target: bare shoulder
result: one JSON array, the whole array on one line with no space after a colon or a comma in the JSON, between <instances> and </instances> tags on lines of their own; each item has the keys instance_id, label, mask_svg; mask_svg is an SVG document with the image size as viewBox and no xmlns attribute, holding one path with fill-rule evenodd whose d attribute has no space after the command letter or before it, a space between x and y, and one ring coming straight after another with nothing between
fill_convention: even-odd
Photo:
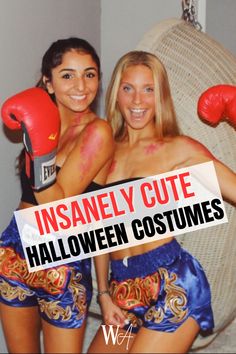
<instances>
[{"instance_id":1,"label":"bare shoulder","mask_svg":"<svg viewBox=\"0 0 236 354\"><path fill-rule=\"evenodd\" d=\"M97 116L96 117L90 124L90 126L92 126L99 130L101 129L101 131L110 132L108 133L112 132L112 129L109 123L104 119Z\"/></svg>"},{"instance_id":2,"label":"bare shoulder","mask_svg":"<svg viewBox=\"0 0 236 354\"><path fill-rule=\"evenodd\" d=\"M82 146L86 147L86 149L92 149L93 153L97 152L98 153L103 155L109 157L113 155L115 146L113 136L112 129L109 123L105 120L98 117L96 117L93 121L88 124L84 130L82 140Z\"/></svg>"},{"instance_id":3,"label":"bare shoulder","mask_svg":"<svg viewBox=\"0 0 236 354\"><path fill-rule=\"evenodd\" d=\"M83 130L77 135L73 149L76 153L86 152L90 151L93 155L96 153L104 154L104 156L109 156L113 154L114 150L114 141L111 128L109 124L104 120L96 116L94 116L92 121L86 124Z\"/></svg>"},{"instance_id":4,"label":"bare shoulder","mask_svg":"<svg viewBox=\"0 0 236 354\"><path fill-rule=\"evenodd\" d=\"M209 151L206 146L205 146L200 142L188 136L182 135L181 136L175 137L173 140L173 142L175 146L175 148L185 151L186 154L199 153L209 153Z\"/></svg>"},{"instance_id":5,"label":"bare shoulder","mask_svg":"<svg viewBox=\"0 0 236 354\"><path fill-rule=\"evenodd\" d=\"M88 143L95 140L99 139L100 141L103 140L105 144L108 141L112 142L113 138L112 129L110 125L106 120L94 115L93 114L93 119L88 123L85 126L82 131L79 132L77 136L77 143L83 142L84 143Z\"/></svg>"},{"instance_id":6,"label":"bare shoulder","mask_svg":"<svg viewBox=\"0 0 236 354\"><path fill-rule=\"evenodd\" d=\"M96 116L96 117L93 121L89 123L85 129L86 133L90 135L96 134L94 135L99 136L105 139L113 139L112 136L112 129L110 125L106 120Z\"/></svg>"},{"instance_id":7,"label":"bare shoulder","mask_svg":"<svg viewBox=\"0 0 236 354\"><path fill-rule=\"evenodd\" d=\"M178 168L183 167L190 166L196 164L205 162L213 160L215 160L215 158L209 150L200 142L188 136L179 136L175 138L174 139L173 143L175 154L176 157L177 155L176 165Z\"/></svg>"}]
</instances>

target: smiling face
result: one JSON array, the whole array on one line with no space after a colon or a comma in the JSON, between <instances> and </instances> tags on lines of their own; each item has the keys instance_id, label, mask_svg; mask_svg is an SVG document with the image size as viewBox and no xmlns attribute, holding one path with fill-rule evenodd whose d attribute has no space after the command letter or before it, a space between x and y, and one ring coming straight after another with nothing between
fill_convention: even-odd
<instances>
[{"instance_id":1,"label":"smiling face","mask_svg":"<svg viewBox=\"0 0 236 354\"><path fill-rule=\"evenodd\" d=\"M80 113L88 111L90 105L94 100L98 90L99 80L98 68L90 54L79 52L75 50L71 50L63 55L61 64L52 69L52 78L50 82L44 77L49 94L54 94L60 112L73 112Z\"/></svg>"},{"instance_id":2,"label":"smiling face","mask_svg":"<svg viewBox=\"0 0 236 354\"><path fill-rule=\"evenodd\" d=\"M153 75L151 70L147 66L143 65L134 65L130 66L123 72L118 92L117 101L120 111L128 126L134 129L141 129L147 126L154 125L155 109L155 91Z\"/></svg>"}]
</instances>

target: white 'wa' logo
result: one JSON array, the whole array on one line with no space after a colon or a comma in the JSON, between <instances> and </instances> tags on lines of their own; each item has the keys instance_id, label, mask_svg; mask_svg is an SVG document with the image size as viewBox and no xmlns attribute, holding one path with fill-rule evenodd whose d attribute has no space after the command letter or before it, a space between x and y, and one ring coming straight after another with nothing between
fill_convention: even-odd
<instances>
[{"instance_id":1,"label":"white 'wa' logo","mask_svg":"<svg viewBox=\"0 0 236 354\"><path fill-rule=\"evenodd\" d=\"M112 344L115 345L117 344L120 345L124 342L125 339L127 339L126 350L128 350L128 347L130 339L133 338L132 333L132 324L130 324L126 332L124 333L119 333L119 327L121 326L107 325L101 325L102 327L104 338L106 345L108 344L110 338L111 338ZM116 327L116 329L113 328ZM108 326L108 331L107 329Z\"/></svg>"}]
</instances>

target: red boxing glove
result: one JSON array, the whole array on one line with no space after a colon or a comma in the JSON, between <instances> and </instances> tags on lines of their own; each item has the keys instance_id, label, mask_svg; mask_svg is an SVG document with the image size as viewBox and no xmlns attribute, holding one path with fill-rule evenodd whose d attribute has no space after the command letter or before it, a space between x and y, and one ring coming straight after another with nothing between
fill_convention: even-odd
<instances>
[{"instance_id":1,"label":"red boxing glove","mask_svg":"<svg viewBox=\"0 0 236 354\"><path fill-rule=\"evenodd\" d=\"M34 190L38 190L50 186L56 179L56 151L59 137L60 127L60 118L58 109L49 96L42 88L30 88L7 99L3 105L1 111L2 118L7 127L11 129L22 129L23 133L23 140L26 151L26 173Z\"/></svg>"},{"instance_id":2,"label":"red boxing glove","mask_svg":"<svg viewBox=\"0 0 236 354\"><path fill-rule=\"evenodd\" d=\"M221 120L225 118L230 122L236 127L236 86L228 85L216 85L203 92L198 101L198 112L199 116L207 121L212 124L217 124Z\"/></svg>"}]
</instances>

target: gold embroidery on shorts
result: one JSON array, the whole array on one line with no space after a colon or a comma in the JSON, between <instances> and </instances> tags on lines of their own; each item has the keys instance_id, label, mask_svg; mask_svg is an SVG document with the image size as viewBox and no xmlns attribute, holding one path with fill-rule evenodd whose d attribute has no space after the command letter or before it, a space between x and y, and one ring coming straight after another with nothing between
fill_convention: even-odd
<instances>
[{"instance_id":1,"label":"gold embroidery on shorts","mask_svg":"<svg viewBox=\"0 0 236 354\"><path fill-rule=\"evenodd\" d=\"M175 283L178 277L175 273L171 273L169 277L169 275L167 270L163 268L158 269L162 278L164 278L165 284L166 297L165 304L166 302L166 307L170 309L174 316L171 320L173 322L179 322L183 320L186 316L188 312L188 308L184 310L185 306L186 308L187 302L186 290L181 287L176 285Z\"/></svg>"},{"instance_id":2,"label":"gold embroidery on shorts","mask_svg":"<svg viewBox=\"0 0 236 354\"><path fill-rule=\"evenodd\" d=\"M21 286L12 286L8 283L2 279L0 279L0 292L2 297L6 300L13 300L17 298L18 300L23 301L25 300L27 296L31 296L35 293L31 291L20 287Z\"/></svg>"},{"instance_id":3,"label":"gold embroidery on shorts","mask_svg":"<svg viewBox=\"0 0 236 354\"><path fill-rule=\"evenodd\" d=\"M154 306L150 307L152 308L147 309L149 310L145 313L145 320L148 321L152 321L152 320L156 323L161 323L163 320L165 315L164 311L161 307L157 308Z\"/></svg>"},{"instance_id":4,"label":"gold embroidery on shorts","mask_svg":"<svg viewBox=\"0 0 236 354\"><path fill-rule=\"evenodd\" d=\"M25 259L22 259L12 248L9 247L5 248L0 248L0 273L7 278L18 281L23 282L30 287L41 288L45 290L51 294L61 294L66 282L68 270L68 266L62 266L55 268L43 270L35 272L29 273Z\"/></svg>"},{"instance_id":5,"label":"gold embroidery on shorts","mask_svg":"<svg viewBox=\"0 0 236 354\"><path fill-rule=\"evenodd\" d=\"M187 298L185 289L181 287L176 285L175 283L178 277L177 277L176 273L172 273L169 275L168 271L164 268L160 268L159 271L162 280L164 278L164 289L166 293L165 301L165 305L164 309L160 307L158 309L154 306L149 309L145 315L145 320L150 320L154 319L154 322L161 323L164 317L165 312L169 309L173 315L173 317L169 319L172 322L177 323L182 321L186 317L188 313L188 309L184 309L187 304Z\"/></svg>"},{"instance_id":6,"label":"gold embroidery on shorts","mask_svg":"<svg viewBox=\"0 0 236 354\"><path fill-rule=\"evenodd\" d=\"M45 313L51 319L58 319L61 317L64 322L70 319L72 315L72 310L76 308L78 309L77 319L81 319L87 310L87 304L86 289L80 282L82 278L82 274L67 266L62 266L55 268L29 273L27 266L26 261L19 256L12 248L8 247L6 248L0 247L0 274L8 278L25 284L33 288L41 288L53 295L61 294L64 291L68 275L70 275L70 282L69 280L68 288L72 295L73 301L71 306L67 305L65 309L59 305L60 301L51 301L39 300L40 311ZM19 286L13 287L3 280L0 284L0 289L2 292L2 296L10 300L17 297L21 300L24 300L28 296L32 296L34 292L24 289Z\"/></svg>"},{"instance_id":7,"label":"gold embroidery on shorts","mask_svg":"<svg viewBox=\"0 0 236 354\"><path fill-rule=\"evenodd\" d=\"M68 321L71 317L72 314L71 309L71 308L68 304L65 309L61 306L57 305L61 302L59 301L46 301L43 299L39 299L38 302L39 302L40 310L43 314L43 311L47 316L47 317L51 319L58 320L59 318L63 321Z\"/></svg>"},{"instance_id":8,"label":"gold embroidery on shorts","mask_svg":"<svg viewBox=\"0 0 236 354\"><path fill-rule=\"evenodd\" d=\"M156 301L159 293L160 287L160 277L158 273L153 274L143 278L128 279L125 281L118 282L113 280L110 285L110 289L111 295L114 301L123 309L131 309L138 306L150 306L152 301Z\"/></svg>"},{"instance_id":9,"label":"gold embroidery on shorts","mask_svg":"<svg viewBox=\"0 0 236 354\"><path fill-rule=\"evenodd\" d=\"M87 309L87 305L86 288L80 282L82 278L82 274L75 271L76 270L71 269L71 278L68 287L72 294L74 304L73 305L73 310L76 306L78 310L78 314L76 317L77 319L81 319L84 315Z\"/></svg>"},{"instance_id":10,"label":"gold embroidery on shorts","mask_svg":"<svg viewBox=\"0 0 236 354\"><path fill-rule=\"evenodd\" d=\"M132 324L132 327L138 328L142 326L143 325L143 321L142 319L138 317L134 314L125 310L122 310L123 313L125 317L129 322L129 324Z\"/></svg>"},{"instance_id":11,"label":"gold embroidery on shorts","mask_svg":"<svg viewBox=\"0 0 236 354\"><path fill-rule=\"evenodd\" d=\"M77 272L71 267L71 276L70 281L68 285L68 289L72 294L73 301L71 301L72 305L67 305L65 309L59 305L60 301L52 301L39 300L40 311L45 313L48 318L55 320L61 319L63 321L67 321L71 319L72 315L72 311L76 308L78 309L78 313L76 317L77 320L81 319L84 315L86 311L87 307L86 302L86 289L80 282L82 278L82 273Z\"/></svg>"}]
</instances>

